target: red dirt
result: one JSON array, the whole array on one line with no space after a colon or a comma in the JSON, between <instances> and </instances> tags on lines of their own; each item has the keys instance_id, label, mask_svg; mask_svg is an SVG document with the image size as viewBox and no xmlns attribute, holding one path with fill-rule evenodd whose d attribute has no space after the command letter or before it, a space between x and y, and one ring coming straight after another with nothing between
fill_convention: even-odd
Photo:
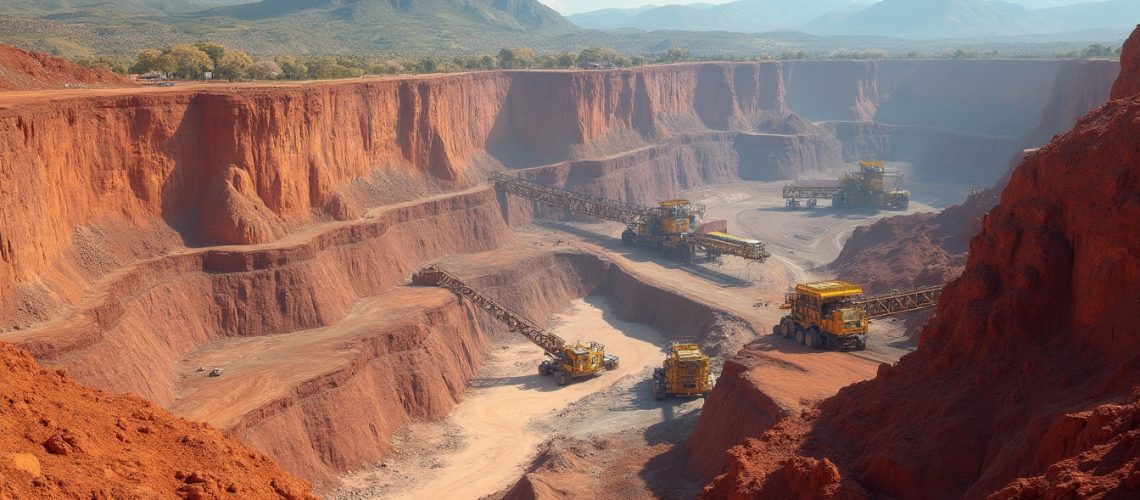
<instances>
[{"instance_id":1,"label":"red dirt","mask_svg":"<svg viewBox=\"0 0 1140 500\"><path fill-rule=\"evenodd\" d=\"M1111 498L1136 498L1140 493L1136 454L1137 425L1136 410L1140 357L1132 332L1140 318L1140 260L1140 179L1135 168L1140 150L1140 95L1121 96L1081 120L1074 129L1028 157L1017 167L996 208L984 220L982 232L971 241L970 255L961 278L948 286L917 350L893 367L883 366L874 380L852 386L820 404L818 414L807 419L808 431L779 445L750 443L760 451L739 453L731 473L717 478L706 490L711 497L740 485L764 483L774 476L776 448L793 448L795 456L832 460L842 476L879 495L912 498L977 498L1002 490L1002 498L1021 498L1052 492L1064 497L1090 495ZM1140 28L1126 46L1124 68L1116 89L1139 89Z\"/></svg>"},{"instance_id":2,"label":"red dirt","mask_svg":"<svg viewBox=\"0 0 1140 500\"><path fill-rule=\"evenodd\" d=\"M733 180L741 174L780 177L842 159L840 140L751 133L762 120L790 111L782 63L677 65L602 72L499 72L304 84L277 83L1 93L0 103L0 329L39 357L100 388L131 391L166 405L175 400L181 360L198 349L230 337L277 335L332 325L345 319L357 299L384 294L426 261L503 247L513 238L489 189L454 192L483 180L487 168L535 166L567 160L538 172L635 202L646 202L679 188ZM330 377L297 382L296 393L258 410L241 437L269 452L271 445L308 447L296 470L318 477L374 457L388 429L372 431L360 406L341 413L360 438L342 456L323 452L336 431L328 415L377 385L368 373L399 370L364 356ZM1020 64L1008 73L1035 76L986 80L999 89L980 98L981 102L1038 110L1062 62ZM953 61L882 63L896 74L944 73L960 66ZM417 386L418 378L400 384L430 392L431 417L446 411L456 387ZM672 300L659 300L677 326L704 325L706 318L689 315ZM392 415L392 427L427 405L410 404ZM359 219L371 207L415 200ZM186 247L222 242L236 246L198 250ZM887 94L864 95L859 102L889 101ZM902 78L880 87L907 88L912 79ZM971 75L993 65L964 62ZM866 88L865 71L858 81L828 83ZM858 133L844 140L863 145ZM798 95L813 92L804 81Z\"/></svg>"},{"instance_id":3,"label":"red dirt","mask_svg":"<svg viewBox=\"0 0 1140 500\"><path fill-rule=\"evenodd\" d=\"M998 190L990 189L971 197L963 204L950 207L940 213L921 213L882 219L870 225L856 228L837 259L827 266L828 270L841 277L864 285L867 293L878 293L890 290L945 283L958 277L965 265L969 240L980 228L983 217L998 201Z\"/></svg>"},{"instance_id":4,"label":"red dirt","mask_svg":"<svg viewBox=\"0 0 1140 500\"><path fill-rule=\"evenodd\" d=\"M290 475L267 457L201 423L188 422L136 396L110 394L80 386L62 372L42 369L28 354L0 342L0 362L4 375L0 379L0 470L0 498L152 498L159 497L212 498L231 496L246 498L314 498L309 484Z\"/></svg>"},{"instance_id":5,"label":"red dirt","mask_svg":"<svg viewBox=\"0 0 1140 500\"><path fill-rule=\"evenodd\" d=\"M7 45L0 45L0 91L15 90L34 90L56 88L64 88L68 86L87 86L110 87L132 85L129 80L114 73L82 66L63 59L41 53L28 51Z\"/></svg>"}]
</instances>

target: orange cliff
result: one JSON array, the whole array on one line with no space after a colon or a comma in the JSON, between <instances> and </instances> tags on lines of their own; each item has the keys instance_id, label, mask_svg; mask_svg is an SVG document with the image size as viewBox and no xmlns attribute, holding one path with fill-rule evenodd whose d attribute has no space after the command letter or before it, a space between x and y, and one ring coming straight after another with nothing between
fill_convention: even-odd
<instances>
[{"instance_id":1,"label":"orange cliff","mask_svg":"<svg viewBox=\"0 0 1140 500\"><path fill-rule=\"evenodd\" d=\"M972 239L963 276L948 286L935 315L923 332L919 348L894 366L882 366L876 379L850 386L803 415L790 417L730 450L730 466L705 489L707 498L762 496L793 485L792 495L830 497L893 496L904 498L1004 498L1075 497L1136 498L1140 493L1140 372L1140 351L1134 342L1140 307L1134 298L1140 295L1140 180L1136 168L1140 146L1140 94L1127 94L1140 88L1140 28L1125 46L1122 69L1110 102L1082 119L1072 130L1025 158L1013 173L996 207L986 216L980 233Z\"/></svg>"},{"instance_id":2,"label":"orange cliff","mask_svg":"<svg viewBox=\"0 0 1140 500\"><path fill-rule=\"evenodd\" d=\"M14 317L19 307L42 310L46 304L75 302L79 294L75 286L116 267L186 245L263 243L277 240L289 231L323 220L356 218L368 207L480 182L485 169L497 166L526 167L624 152L711 131L755 132L763 121L793 112L815 119L866 119L954 129L958 142L996 128L1018 131L1037 121L1057 74L1069 63L1057 61L1012 62L1006 77L984 92L974 92L970 77L1000 66L986 61L887 61L835 64L808 62L676 65L596 72L500 72L327 83L238 86L202 85L172 89L130 89L0 97L0 279L5 298L0 308L5 317ZM878 137L891 131L867 130L836 142L821 135L802 137L756 134L725 137L720 147L746 178L786 178L802 171L893 150L887 142L868 151L863 133ZM999 109L1024 118L1016 123L971 123L960 118L964 109ZM937 94L975 99L967 106L929 97ZM1006 162L1009 146L992 147L995 161ZM836 109L863 109L858 113L819 111L821 101ZM944 140L928 128L928 143ZM913 155L914 162L945 155Z\"/></svg>"},{"instance_id":3,"label":"orange cliff","mask_svg":"<svg viewBox=\"0 0 1140 500\"><path fill-rule=\"evenodd\" d=\"M136 396L108 394L77 385L64 373L41 368L29 355L0 342L0 367L5 375L0 379L0 430L0 498L217 498L231 495L242 498L272 498L291 499L314 498L309 484L290 475L267 457L201 423L188 422Z\"/></svg>"}]
</instances>

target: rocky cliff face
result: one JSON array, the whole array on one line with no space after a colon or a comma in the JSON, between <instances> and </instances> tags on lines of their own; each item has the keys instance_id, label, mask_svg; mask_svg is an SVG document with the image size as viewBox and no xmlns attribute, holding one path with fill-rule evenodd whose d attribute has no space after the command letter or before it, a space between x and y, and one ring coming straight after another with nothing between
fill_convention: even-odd
<instances>
[{"instance_id":1,"label":"rocky cliff face","mask_svg":"<svg viewBox=\"0 0 1140 500\"><path fill-rule=\"evenodd\" d=\"M1140 181L1135 167L1140 138L1133 123L1140 118L1140 96L1119 93L1107 105L1082 119L1075 128L1026 158L1013 173L997 207L986 216L981 232L971 241L969 258L961 278L948 286L935 315L924 332L919 349L892 367L883 366L874 380L849 387L819 405L817 414L796 417L805 424L798 429L793 421L735 449L733 467L709 487L709 493L756 493L781 473L803 478L794 465L803 457L828 460L838 466L830 484L852 481L877 494L904 497L976 498L1000 490L999 497L1016 498L1057 495L1131 497L1140 493L1136 472L1136 384L1140 353L1132 344L1132 327L1140 318L1140 267L1135 256L1140 245ZM1133 69L1140 58L1140 29L1129 42L1122 67ZM1125 70L1115 89L1132 89L1140 75Z\"/></svg>"}]
</instances>

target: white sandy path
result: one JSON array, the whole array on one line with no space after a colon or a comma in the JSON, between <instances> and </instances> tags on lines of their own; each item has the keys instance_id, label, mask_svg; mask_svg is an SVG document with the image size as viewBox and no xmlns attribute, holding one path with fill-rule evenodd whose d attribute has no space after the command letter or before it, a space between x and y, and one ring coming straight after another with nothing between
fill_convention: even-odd
<instances>
[{"instance_id":1,"label":"white sandy path","mask_svg":"<svg viewBox=\"0 0 1140 500\"><path fill-rule=\"evenodd\" d=\"M499 491L520 477L539 444L548 437L528 430L528 424L534 419L555 414L573 402L614 385L624 375L639 374L646 366L656 366L663 358L664 339L649 326L616 320L612 313L582 299L572 301L571 308L557 319L555 333L569 340L596 340L606 345L606 351L621 357L619 368L596 377L576 380L568 386L558 387L551 377L537 376L537 364L542 358L540 349L527 343L494 351L489 372L502 376L473 381L474 388L456 408L450 420L463 429L466 446L457 453L436 457L444 464L421 484L414 485L386 498L409 499L462 499L477 498Z\"/></svg>"}]
</instances>

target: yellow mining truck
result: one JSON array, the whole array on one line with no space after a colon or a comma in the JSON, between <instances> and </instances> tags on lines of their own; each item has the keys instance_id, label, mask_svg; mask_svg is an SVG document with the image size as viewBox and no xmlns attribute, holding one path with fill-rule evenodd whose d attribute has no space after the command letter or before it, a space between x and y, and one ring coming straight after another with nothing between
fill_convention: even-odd
<instances>
[{"instance_id":1,"label":"yellow mining truck","mask_svg":"<svg viewBox=\"0 0 1140 500\"><path fill-rule=\"evenodd\" d=\"M794 339L800 344L817 349L838 348L844 350L862 350L866 348L868 321L873 319L935 306L940 297L942 286L938 285L903 291L896 291L865 298L861 297L863 291L861 286L847 281L833 280L797 284L794 291L785 295L785 303L779 307L791 311L773 329L773 333Z\"/></svg>"},{"instance_id":2,"label":"yellow mining truck","mask_svg":"<svg viewBox=\"0 0 1140 500\"><path fill-rule=\"evenodd\" d=\"M661 368L654 368L652 384L654 398L661 401L669 396L705 396L712 390L714 383L711 371L710 359L700 349L696 343L675 342L670 345L670 351Z\"/></svg>"},{"instance_id":3,"label":"yellow mining truck","mask_svg":"<svg viewBox=\"0 0 1140 500\"><path fill-rule=\"evenodd\" d=\"M539 364L538 371L541 376L553 375L558 386L565 385L576 378L596 375L617 368L619 364L619 357L605 353L605 347L602 343L577 341L573 343L569 343L553 333L542 328L471 287L454 275L434 265L423 269L413 275L412 280L413 284L436 286L448 289L461 298L466 298L474 305L485 311L508 326L511 331L519 333L543 349L548 358Z\"/></svg>"}]
</instances>

